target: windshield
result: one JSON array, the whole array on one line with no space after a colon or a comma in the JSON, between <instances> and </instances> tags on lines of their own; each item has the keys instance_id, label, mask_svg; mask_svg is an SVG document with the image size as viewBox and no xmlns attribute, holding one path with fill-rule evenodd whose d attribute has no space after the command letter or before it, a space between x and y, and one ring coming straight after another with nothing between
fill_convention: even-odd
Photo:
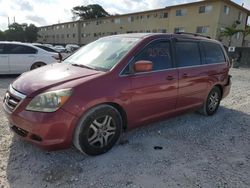
<instances>
[{"instance_id":1,"label":"windshield","mask_svg":"<svg viewBox=\"0 0 250 188\"><path fill-rule=\"evenodd\" d=\"M76 65L82 65L89 68L94 69L107 71L109 70L116 65L129 50L136 44L139 39L137 38L123 38L113 37L109 37L107 38L103 38L89 44L81 48L75 53L69 57L63 62L66 63L70 63Z\"/></svg>"}]
</instances>

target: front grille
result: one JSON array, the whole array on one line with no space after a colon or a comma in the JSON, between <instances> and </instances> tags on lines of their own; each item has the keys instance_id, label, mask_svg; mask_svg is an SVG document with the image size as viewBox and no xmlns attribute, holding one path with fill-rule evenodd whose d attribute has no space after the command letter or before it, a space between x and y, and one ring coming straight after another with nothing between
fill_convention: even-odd
<instances>
[{"instance_id":1,"label":"front grille","mask_svg":"<svg viewBox=\"0 0 250 188\"><path fill-rule=\"evenodd\" d=\"M13 89L11 85L10 86L8 90L5 95L4 100L5 105L12 111L14 111L20 103L26 96Z\"/></svg>"},{"instance_id":2,"label":"front grille","mask_svg":"<svg viewBox=\"0 0 250 188\"><path fill-rule=\"evenodd\" d=\"M5 96L5 103L11 111L14 111L16 107L17 107L21 100L14 96L8 92L7 92Z\"/></svg>"}]
</instances>

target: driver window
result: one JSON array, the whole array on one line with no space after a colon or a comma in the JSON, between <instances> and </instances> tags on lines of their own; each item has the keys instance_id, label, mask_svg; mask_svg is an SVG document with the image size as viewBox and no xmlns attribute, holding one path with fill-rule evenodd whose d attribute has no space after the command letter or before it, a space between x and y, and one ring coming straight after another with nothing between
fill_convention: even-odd
<instances>
[{"instance_id":1,"label":"driver window","mask_svg":"<svg viewBox=\"0 0 250 188\"><path fill-rule=\"evenodd\" d=\"M135 61L133 62L136 62L140 60L144 60L151 61L153 64L153 71L162 70L172 68L171 56L170 47L170 42L166 41L157 41L159 42L154 42L150 44L145 48L135 57Z\"/></svg>"}]
</instances>

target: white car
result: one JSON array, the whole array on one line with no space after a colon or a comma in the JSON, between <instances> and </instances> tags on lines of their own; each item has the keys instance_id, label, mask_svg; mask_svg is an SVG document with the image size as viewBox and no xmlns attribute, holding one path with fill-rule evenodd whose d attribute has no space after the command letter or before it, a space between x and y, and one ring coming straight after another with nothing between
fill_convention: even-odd
<instances>
[{"instance_id":1,"label":"white car","mask_svg":"<svg viewBox=\"0 0 250 188\"><path fill-rule=\"evenodd\" d=\"M67 44L66 47L67 52L71 53L79 49L80 47L78 45L74 44Z\"/></svg>"},{"instance_id":2,"label":"white car","mask_svg":"<svg viewBox=\"0 0 250 188\"><path fill-rule=\"evenodd\" d=\"M53 48L55 51L56 49L56 51L61 53L66 52L66 48L62 47L64 46L59 45L55 45Z\"/></svg>"},{"instance_id":3,"label":"white car","mask_svg":"<svg viewBox=\"0 0 250 188\"><path fill-rule=\"evenodd\" d=\"M0 74L20 74L27 71L32 70L39 67L56 62L60 62L60 59L58 53L50 52L48 52L42 49L32 45L19 42L1 42L0 40Z\"/></svg>"}]
</instances>

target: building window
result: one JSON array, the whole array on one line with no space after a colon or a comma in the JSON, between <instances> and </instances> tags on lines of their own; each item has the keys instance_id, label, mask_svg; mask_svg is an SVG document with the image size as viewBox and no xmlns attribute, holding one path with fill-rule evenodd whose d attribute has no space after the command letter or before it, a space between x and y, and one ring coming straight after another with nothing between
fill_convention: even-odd
<instances>
[{"instance_id":1,"label":"building window","mask_svg":"<svg viewBox=\"0 0 250 188\"><path fill-rule=\"evenodd\" d=\"M187 10L185 9L179 9L177 10L176 11L176 16L185 16L187 14Z\"/></svg>"},{"instance_id":2,"label":"building window","mask_svg":"<svg viewBox=\"0 0 250 188\"><path fill-rule=\"evenodd\" d=\"M75 33L73 33L72 37L75 38Z\"/></svg>"},{"instance_id":3,"label":"building window","mask_svg":"<svg viewBox=\"0 0 250 188\"><path fill-rule=\"evenodd\" d=\"M115 24L120 24L121 22L122 21L118 18L114 19L114 21Z\"/></svg>"},{"instance_id":4,"label":"building window","mask_svg":"<svg viewBox=\"0 0 250 188\"><path fill-rule=\"evenodd\" d=\"M149 13L147 16L148 20L151 16Z\"/></svg>"},{"instance_id":5,"label":"building window","mask_svg":"<svg viewBox=\"0 0 250 188\"><path fill-rule=\"evenodd\" d=\"M64 28L66 26L63 25L60 27Z\"/></svg>"},{"instance_id":6,"label":"building window","mask_svg":"<svg viewBox=\"0 0 250 188\"><path fill-rule=\"evenodd\" d=\"M242 22L242 18L243 18L242 12L239 12L238 17L238 21Z\"/></svg>"},{"instance_id":7,"label":"building window","mask_svg":"<svg viewBox=\"0 0 250 188\"><path fill-rule=\"evenodd\" d=\"M67 38L71 37L70 36L70 34L67 34Z\"/></svg>"},{"instance_id":8,"label":"building window","mask_svg":"<svg viewBox=\"0 0 250 188\"><path fill-rule=\"evenodd\" d=\"M167 33L167 30L165 29L159 29L159 33Z\"/></svg>"},{"instance_id":9,"label":"building window","mask_svg":"<svg viewBox=\"0 0 250 188\"><path fill-rule=\"evenodd\" d=\"M68 28L70 28L70 24L68 24Z\"/></svg>"},{"instance_id":10,"label":"building window","mask_svg":"<svg viewBox=\"0 0 250 188\"><path fill-rule=\"evenodd\" d=\"M196 32L197 33L208 33L209 31L209 26L198 26Z\"/></svg>"},{"instance_id":11,"label":"building window","mask_svg":"<svg viewBox=\"0 0 250 188\"><path fill-rule=\"evenodd\" d=\"M128 22L133 22L134 21L134 17L133 16L129 16L128 18Z\"/></svg>"},{"instance_id":12,"label":"building window","mask_svg":"<svg viewBox=\"0 0 250 188\"><path fill-rule=\"evenodd\" d=\"M206 6L200 6L199 8L199 12L200 14L204 13L208 13L211 12L213 7L210 5Z\"/></svg>"},{"instance_id":13,"label":"building window","mask_svg":"<svg viewBox=\"0 0 250 188\"><path fill-rule=\"evenodd\" d=\"M178 27L174 28L174 33L185 32L185 28L183 27Z\"/></svg>"},{"instance_id":14,"label":"building window","mask_svg":"<svg viewBox=\"0 0 250 188\"><path fill-rule=\"evenodd\" d=\"M61 26L56 26L56 29L59 29L60 27Z\"/></svg>"},{"instance_id":15,"label":"building window","mask_svg":"<svg viewBox=\"0 0 250 188\"><path fill-rule=\"evenodd\" d=\"M160 14L160 18L167 18L168 17L168 13L167 12L163 12L161 13Z\"/></svg>"},{"instance_id":16,"label":"building window","mask_svg":"<svg viewBox=\"0 0 250 188\"><path fill-rule=\"evenodd\" d=\"M240 34L242 33L238 32L237 32L235 36L235 37L238 41L240 38Z\"/></svg>"},{"instance_id":17,"label":"building window","mask_svg":"<svg viewBox=\"0 0 250 188\"><path fill-rule=\"evenodd\" d=\"M224 8L224 13L228 15L230 11L230 8L229 7L225 5Z\"/></svg>"}]
</instances>

